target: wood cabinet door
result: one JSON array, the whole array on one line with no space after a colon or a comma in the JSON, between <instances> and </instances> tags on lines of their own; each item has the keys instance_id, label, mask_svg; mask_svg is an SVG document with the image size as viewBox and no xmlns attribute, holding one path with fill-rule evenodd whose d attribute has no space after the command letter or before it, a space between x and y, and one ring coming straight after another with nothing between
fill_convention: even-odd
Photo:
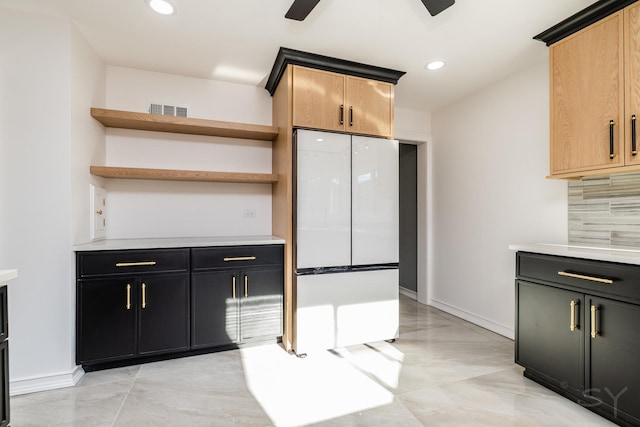
<instances>
[{"instance_id":1,"label":"wood cabinet door","mask_svg":"<svg viewBox=\"0 0 640 427\"><path fill-rule=\"evenodd\" d=\"M245 271L241 272L242 284L242 292L240 316L241 334L243 340L260 337L275 338L282 335L283 321L283 268L264 268L264 269Z\"/></svg>"},{"instance_id":2,"label":"wood cabinet door","mask_svg":"<svg viewBox=\"0 0 640 427\"><path fill-rule=\"evenodd\" d=\"M83 280L78 282L77 303L78 307L77 332L77 363L93 362L114 360L132 357L136 355L136 315L136 305L137 301L135 276L127 278L116 278Z\"/></svg>"},{"instance_id":3,"label":"wood cabinet door","mask_svg":"<svg viewBox=\"0 0 640 427\"><path fill-rule=\"evenodd\" d=\"M218 271L192 273L191 278L192 326L192 348L210 347L234 343L238 341L239 331L239 309L240 287L237 270L224 270Z\"/></svg>"},{"instance_id":4,"label":"wood cabinet door","mask_svg":"<svg viewBox=\"0 0 640 427\"><path fill-rule=\"evenodd\" d=\"M302 67L293 66L293 81L292 112L293 126L298 127L339 131L345 131L346 109L344 100L345 94L345 77L339 74Z\"/></svg>"},{"instance_id":5,"label":"wood cabinet door","mask_svg":"<svg viewBox=\"0 0 640 427\"><path fill-rule=\"evenodd\" d=\"M188 274L168 274L148 276L141 276L139 280L140 284L139 288L140 296L138 307L139 317L139 354L143 355L183 350L187 350L189 346L189 297Z\"/></svg>"},{"instance_id":6,"label":"wood cabinet door","mask_svg":"<svg viewBox=\"0 0 640 427\"><path fill-rule=\"evenodd\" d=\"M625 136L625 160L626 164L635 164L640 163L640 141L637 134L640 123L640 2L626 8L624 12L625 26L625 115L623 119L627 128ZM635 138L635 155L633 144Z\"/></svg>"},{"instance_id":7,"label":"wood cabinet door","mask_svg":"<svg viewBox=\"0 0 640 427\"><path fill-rule=\"evenodd\" d=\"M595 339L590 333L587 343L587 364L590 368L587 377L587 390L584 392L594 398L593 405L607 405L614 415L621 416L620 411L634 417L637 424L640 420L640 366L638 362L640 358L640 306L606 299L593 297L587 299L587 304L597 309L590 321L590 329L594 329L596 333ZM594 320L595 324L591 325Z\"/></svg>"},{"instance_id":8,"label":"wood cabinet door","mask_svg":"<svg viewBox=\"0 0 640 427\"><path fill-rule=\"evenodd\" d=\"M583 294L543 285L535 284L523 281L517 281L516 362L539 375L544 375L546 380L554 383L559 387L576 394L581 393L584 388L584 337L585 333L584 314L584 299Z\"/></svg>"},{"instance_id":9,"label":"wood cabinet door","mask_svg":"<svg viewBox=\"0 0 640 427\"><path fill-rule=\"evenodd\" d=\"M624 165L623 143L624 139L624 126L621 122L624 105L623 60L623 13L622 10L555 44L550 47L551 87L551 174L597 169ZM613 127L614 139L613 145L614 159L610 158L610 120L615 123Z\"/></svg>"},{"instance_id":10,"label":"wood cabinet door","mask_svg":"<svg viewBox=\"0 0 640 427\"><path fill-rule=\"evenodd\" d=\"M346 76L346 95L346 132L353 133L380 136L388 138L393 138L393 105L394 89L393 84L350 76Z\"/></svg>"}]
</instances>

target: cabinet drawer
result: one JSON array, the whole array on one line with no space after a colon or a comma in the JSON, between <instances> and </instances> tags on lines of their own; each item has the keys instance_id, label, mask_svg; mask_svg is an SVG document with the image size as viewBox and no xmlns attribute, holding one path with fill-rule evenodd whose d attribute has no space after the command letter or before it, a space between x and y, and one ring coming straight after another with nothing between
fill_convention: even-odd
<instances>
[{"instance_id":1,"label":"cabinet drawer","mask_svg":"<svg viewBox=\"0 0 640 427\"><path fill-rule=\"evenodd\" d=\"M517 278L556 283L587 293L626 298L640 301L640 266L599 261L519 252L517 258ZM613 283L603 283L609 280Z\"/></svg>"},{"instance_id":2,"label":"cabinet drawer","mask_svg":"<svg viewBox=\"0 0 640 427\"><path fill-rule=\"evenodd\" d=\"M283 265L284 250L283 245L257 245L255 246L232 246L201 248L192 248L192 269L195 271L209 269L272 265Z\"/></svg>"},{"instance_id":3,"label":"cabinet drawer","mask_svg":"<svg viewBox=\"0 0 640 427\"><path fill-rule=\"evenodd\" d=\"M155 249L153 250L100 251L92 252L79 252L77 256L77 269L78 277L117 274L133 274L157 272L187 272L189 265L189 249Z\"/></svg>"}]
</instances>

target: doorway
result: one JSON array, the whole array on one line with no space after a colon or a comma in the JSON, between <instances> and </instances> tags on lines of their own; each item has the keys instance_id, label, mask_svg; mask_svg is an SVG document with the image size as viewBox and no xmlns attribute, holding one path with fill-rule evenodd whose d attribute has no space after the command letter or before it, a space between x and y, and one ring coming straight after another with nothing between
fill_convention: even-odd
<instances>
[{"instance_id":1,"label":"doorway","mask_svg":"<svg viewBox=\"0 0 640 427\"><path fill-rule=\"evenodd\" d=\"M418 163L418 149L417 145L400 142L399 147L399 272L400 292L417 300L418 264L418 199L417 179Z\"/></svg>"}]
</instances>

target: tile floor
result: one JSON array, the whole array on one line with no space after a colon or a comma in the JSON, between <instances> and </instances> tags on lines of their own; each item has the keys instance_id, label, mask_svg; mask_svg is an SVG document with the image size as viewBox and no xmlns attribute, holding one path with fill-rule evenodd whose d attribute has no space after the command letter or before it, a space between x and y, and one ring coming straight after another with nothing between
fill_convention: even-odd
<instances>
[{"instance_id":1,"label":"tile floor","mask_svg":"<svg viewBox=\"0 0 640 427\"><path fill-rule=\"evenodd\" d=\"M524 378L521 369L513 363L513 342L455 317L402 296L400 338L394 343L380 342L313 354L304 359L287 354L276 344L102 371L85 374L76 387L13 397L11 401L11 427L36 426L287 426L494 426L606 426L612 424L587 410Z\"/></svg>"}]
</instances>

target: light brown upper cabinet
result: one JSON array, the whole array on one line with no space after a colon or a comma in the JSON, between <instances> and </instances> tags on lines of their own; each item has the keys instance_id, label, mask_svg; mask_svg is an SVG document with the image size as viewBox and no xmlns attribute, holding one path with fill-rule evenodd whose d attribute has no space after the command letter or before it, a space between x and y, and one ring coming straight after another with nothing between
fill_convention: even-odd
<instances>
[{"instance_id":1,"label":"light brown upper cabinet","mask_svg":"<svg viewBox=\"0 0 640 427\"><path fill-rule=\"evenodd\" d=\"M640 167L640 155L636 155L635 116L640 113L640 24L640 5L634 4L607 17L550 46L550 84L551 118L550 172L552 177L565 178L575 178L587 175L599 175L636 170Z\"/></svg>"},{"instance_id":2,"label":"light brown upper cabinet","mask_svg":"<svg viewBox=\"0 0 640 427\"><path fill-rule=\"evenodd\" d=\"M389 83L298 66L293 66L293 90L292 103L293 127L300 127L378 136L389 138L393 138L393 113L394 85Z\"/></svg>"}]
</instances>

